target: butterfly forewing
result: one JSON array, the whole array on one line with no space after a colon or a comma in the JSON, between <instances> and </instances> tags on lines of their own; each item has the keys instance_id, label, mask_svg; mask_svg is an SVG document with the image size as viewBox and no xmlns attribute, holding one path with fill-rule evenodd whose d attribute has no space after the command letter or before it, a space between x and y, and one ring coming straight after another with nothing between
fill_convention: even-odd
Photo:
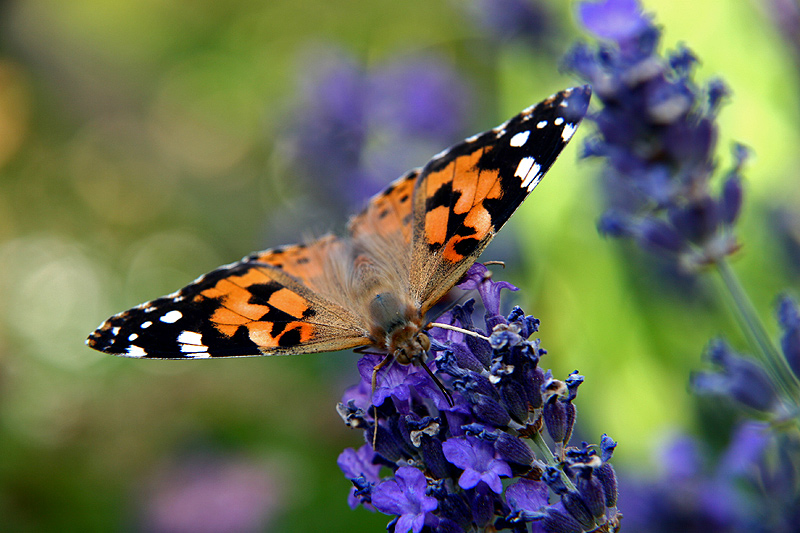
<instances>
[{"instance_id":1,"label":"butterfly forewing","mask_svg":"<svg viewBox=\"0 0 800 533\"><path fill-rule=\"evenodd\" d=\"M285 247L275 252L268 251L258 254L262 261L254 261L253 256L205 275L175 294L154 300L112 317L102 324L87 340L88 346L108 353L131 357L168 358L199 358L306 353L337 350L369 344L365 330L359 325L360 321L347 310L324 298L297 279L275 266L285 254Z\"/></svg>"},{"instance_id":2,"label":"butterfly forewing","mask_svg":"<svg viewBox=\"0 0 800 533\"><path fill-rule=\"evenodd\" d=\"M434 158L425 166L416 182L413 203L413 239L411 288L424 313L449 291L479 255L511 215L539 182L571 137L586 112L591 93L588 87L565 90L526 110L498 127L466 140Z\"/></svg>"},{"instance_id":3,"label":"butterfly forewing","mask_svg":"<svg viewBox=\"0 0 800 533\"><path fill-rule=\"evenodd\" d=\"M372 198L366 208L351 220L346 238L329 235L306 244L281 247L259 252L207 274L176 293L149 302L109 318L87 340L87 345L103 352L131 357L190 358L309 353L371 345L376 349L392 353L391 333L412 327L406 340L416 342L415 328L422 328L424 314L455 284L543 176L572 135L586 111L591 89L587 87L564 90L494 129L471 138L439 154L424 166L394 181L386 190Z\"/></svg>"}]
</instances>

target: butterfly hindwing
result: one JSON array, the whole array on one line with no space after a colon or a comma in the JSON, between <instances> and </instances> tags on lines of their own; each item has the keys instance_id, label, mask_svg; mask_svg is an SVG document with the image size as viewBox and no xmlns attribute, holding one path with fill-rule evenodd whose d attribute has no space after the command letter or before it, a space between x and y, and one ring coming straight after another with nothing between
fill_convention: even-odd
<instances>
[{"instance_id":1,"label":"butterfly hindwing","mask_svg":"<svg viewBox=\"0 0 800 533\"><path fill-rule=\"evenodd\" d=\"M360 213L352 218L348 226L350 234L355 240L365 236L370 237L376 234L394 241L397 246L409 246L411 241L412 227L412 202L414 187L419 176L421 169L414 169L393 182L382 192L370 199L366 208Z\"/></svg>"},{"instance_id":2,"label":"butterfly hindwing","mask_svg":"<svg viewBox=\"0 0 800 533\"><path fill-rule=\"evenodd\" d=\"M569 140L586 112L590 96L590 88L567 89L528 109L496 128L470 138L433 158L423 169L416 183L413 201L413 230L411 288L424 313L455 284L545 174Z\"/></svg>"},{"instance_id":3,"label":"butterfly hindwing","mask_svg":"<svg viewBox=\"0 0 800 533\"><path fill-rule=\"evenodd\" d=\"M273 252L269 250L249 257L240 262L217 269L172 295L157 299L112 317L100 326L88 339L89 346L104 352L131 357L166 358L196 358L304 353L338 350L369 344L365 331L350 312L325 299L296 278L274 265L286 255L287 246Z\"/></svg>"}]
</instances>

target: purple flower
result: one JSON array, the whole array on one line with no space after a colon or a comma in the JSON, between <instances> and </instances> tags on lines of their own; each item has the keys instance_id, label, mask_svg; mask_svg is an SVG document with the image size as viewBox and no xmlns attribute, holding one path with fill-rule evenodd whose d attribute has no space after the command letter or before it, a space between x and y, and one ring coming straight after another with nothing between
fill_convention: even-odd
<instances>
[{"instance_id":1,"label":"purple flower","mask_svg":"<svg viewBox=\"0 0 800 533\"><path fill-rule=\"evenodd\" d=\"M600 231L609 236L633 238L644 248L672 261L683 270L693 272L703 266L716 263L740 249L732 230L738 216L742 200L741 169L748 153L740 146L734 146L735 163L719 193L712 192L710 185L716 148L716 114L727 91L721 81L715 79L702 88L692 80L697 59L687 48L681 47L665 59L658 52L660 32L636 0L608 0L598 3L582 3L579 8L581 21L587 29L605 42L595 47L576 45L565 59L566 66L593 85L602 107L591 117L597 125L597 134L587 141L584 153L586 157L603 157L606 161L603 176L608 208L598 224Z\"/></svg>"},{"instance_id":2,"label":"purple flower","mask_svg":"<svg viewBox=\"0 0 800 533\"><path fill-rule=\"evenodd\" d=\"M547 486L544 482L527 479L522 479L510 485L506 490L506 498L511 510L512 515L525 516L530 516L537 512L543 507L547 506L549 502L549 490Z\"/></svg>"},{"instance_id":3,"label":"purple flower","mask_svg":"<svg viewBox=\"0 0 800 533\"><path fill-rule=\"evenodd\" d=\"M486 339L439 327L430 328L431 350L437 357L428 359L428 365L452 396L454 404L450 405L432 379L419 366L394 363L379 371L375 395L370 394L373 368L385 356L367 353L359 363L360 385L348 389L337 409L348 426L362 430L368 443L378 434L374 453L369 443L357 451L348 450L340 456L340 467L355 486L347 499L395 516L397 530L428 528L438 531L459 532L487 528L517 528L520 522L528 522L534 532L553 531L552 524L573 523L585 507L597 523L616 523L616 476L608 461L616 444L605 436L601 442L602 457L596 457L586 445L579 448L569 445L569 436L576 412L572 403L583 377L574 373L558 385L538 364L546 352L530 336L538 330L539 321L516 307L506 316L499 315L501 291L514 286L490 279L483 264L472 267L461 287L477 290L485 310L485 320L490 336ZM541 422L545 395L563 407L564 430L559 437L559 454L564 456L564 474L578 489L553 506L545 501L534 511L522 509L523 484L504 496L501 478L540 475L543 458L538 458L527 442L537 434L549 433ZM436 322L485 335L473 325L474 300L469 300L437 318ZM399 474L389 481L378 481L378 465L387 466ZM404 473L417 471L415 482ZM517 498L514 508L507 498ZM398 496L404 491L412 496ZM552 460L551 452L544 460Z\"/></svg>"},{"instance_id":4,"label":"purple flower","mask_svg":"<svg viewBox=\"0 0 800 533\"><path fill-rule=\"evenodd\" d=\"M425 397L434 399L437 405L444 408L447 404L446 398L420 367L413 365L401 365L395 363L380 371L372 403L377 406L381 406L387 398L394 398L401 402L407 402L415 391ZM362 379L362 388L371 383L373 368L382 360L383 356L369 354L360 360L357 365ZM435 370L435 362L428 366Z\"/></svg>"},{"instance_id":5,"label":"purple flower","mask_svg":"<svg viewBox=\"0 0 800 533\"><path fill-rule=\"evenodd\" d=\"M380 133L394 128L397 134L411 139L420 136L434 142L446 141L460 136L467 125L464 120L468 115L471 92L450 63L439 57L427 55L418 57L412 57L382 65L370 73L370 91L367 111L371 127Z\"/></svg>"},{"instance_id":6,"label":"purple flower","mask_svg":"<svg viewBox=\"0 0 800 533\"><path fill-rule=\"evenodd\" d=\"M491 273L482 263L475 263L470 268L458 286L462 289L467 290L477 290L481 298L481 300L486 310L487 316L500 315L500 295L502 290L518 291L519 289L510 283L506 282L496 282L491 280ZM495 325L487 323L490 328Z\"/></svg>"},{"instance_id":7,"label":"purple flower","mask_svg":"<svg viewBox=\"0 0 800 533\"><path fill-rule=\"evenodd\" d=\"M650 28L650 22L642 12L636 0L607 0L594 3L586 2L579 4L579 17L583 25L591 32L601 38L608 39L621 43L631 41Z\"/></svg>"},{"instance_id":8,"label":"purple flower","mask_svg":"<svg viewBox=\"0 0 800 533\"><path fill-rule=\"evenodd\" d=\"M784 295L779 300L777 312L780 324L783 329L781 340L781 347L786 360L796 377L800 378L800 308L795 300L788 295Z\"/></svg>"},{"instance_id":9,"label":"purple flower","mask_svg":"<svg viewBox=\"0 0 800 533\"><path fill-rule=\"evenodd\" d=\"M345 449L339 456L337 464L344 474L347 479L354 480L363 478L362 482L376 484L380 479L378 474L382 465L373 463L375 457L375 453L369 445L365 444L357 450L350 448ZM348 504L353 510L359 505L360 499L357 495L357 488L352 488L348 497Z\"/></svg>"},{"instance_id":10,"label":"purple flower","mask_svg":"<svg viewBox=\"0 0 800 533\"><path fill-rule=\"evenodd\" d=\"M741 404L758 411L768 412L775 407L778 397L771 380L762 366L753 360L736 355L725 342L718 339L710 344L706 353L707 358L719 368L719 372L697 372L692 377L692 385L694 390L699 393L725 395L730 397Z\"/></svg>"},{"instance_id":11,"label":"purple flower","mask_svg":"<svg viewBox=\"0 0 800 533\"><path fill-rule=\"evenodd\" d=\"M444 454L448 461L464 470L459 478L458 485L465 489L470 489L474 487L480 482L486 483L492 491L498 494L502 493L502 484L500 477L511 477L511 470L508 464L495 457L495 451L493 445L473 436L449 438L442 445Z\"/></svg>"},{"instance_id":12,"label":"purple flower","mask_svg":"<svg viewBox=\"0 0 800 533\"><path fill-rule=\"evenodd\" d=\"M423 473L412 467L401 467L395 473L394 478L385 480L378 484L372 494L372 502L375 507L384 513L397 515L398 519L393 530L397 533L405 533L409 531L420 533L424 525L427 513L433 511L439 506L436 499L426 495L428 483Z\"/></svg>"},{"instance_id":13,"label":"purple flower","mask_svg":"<svg viewBox=\"0 0 800 533\"><path fill-rule=\"evenodd\" d=\"M513 39L523 39L537 47L554 26L551 22L549 14L542 3L530 0L472 0L465 3L475 22L484 28L495 38L502 42Z\"/></svg>"},{"instance_id":14,"label":"purple flower","mask_svg":"<svg viewBox=\"0 0 800 533\"><path fill-rule=\"evenodd\" d=\"M314 50L312 67L304 66L299 99L287 140L287 155L293 168L315 185L307 194L318 194L314 199L321 209L337 209L345 213L362 207L370 191L429 157L443 144L452 143L465 132L473 95L465 81L445 59L430 56L406 58L367 69L345 53Z\"/></svg>"},{"instance_id":15,"label":"purple flower","mask_svg":"<svg viewBox=\"0 0 800 533\"><path fill-rule=\"evenodd\" d=\"M622 504L625 508L625 527L641 533L665 533L674 531L713 532L768 531L772 533L788 533L796 530L796 521L800 513L800 495L793 485L796 481L792 459L800 452L800 446L796 440L774 435L767 424L743 423L734 430L732 439L715 464L710 453L693 438L687 437L678 438L659 455L658 460L663 475L655 479L645 480L637 476L622 475Z\"/></svg>"},{"instance_id":16,"label":"purple flower","mask_svg":"<svg viewBox=\"0 0 800 533\"><path fill-rule=\"evenodd\" d=\"M156 474L146 490L141 529L147 531L180 533L185 532L212 533L222 531L265 531L282 505L282 490L272 470L259 463L240 458L213 456L196 456L182 459L162 469Z\"/></svg>"}]
</instances>

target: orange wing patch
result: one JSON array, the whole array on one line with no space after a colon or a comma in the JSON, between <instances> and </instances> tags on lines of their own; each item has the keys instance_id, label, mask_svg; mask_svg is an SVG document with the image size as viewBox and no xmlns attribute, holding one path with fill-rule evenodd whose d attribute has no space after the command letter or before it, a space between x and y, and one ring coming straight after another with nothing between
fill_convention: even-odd
<instances>
[{"instance_id":1,"label":"orange wing patch","mask_svg":"<svg viewBox=\"0 0 800 533\"><path fill-rule=\"evenodd\" d=\"M343 242L334 235L326 235L307 244L299 244L274 248L253 254L247 257L245 261L267 264L292 276L314 291L321 291L325 284L326 272L330 265L330 259L342 250Z\"/></svg>"},{"instance_id":2,"label":"orange wing patch","mask_svg":"<svg viewBox=\"0 0 800 533\"><path fill-rule=\"evenodd\" d=\"M472 255L474 248L469 243L476 245L493 231L492 218L484 204L485 200L499 200L503 193L500 184L498 170L480 169L477 163L493 149L489 146L453 160L442 169L430 173L423 178L424 194L419 196L417 201L425 204L424 237L430 248L443 247L441 251L443 258L454 263L461 261Z\"/></svg>"},{"instance_id":3,"label":"orange wing patch","mask_svg":"<svg viewBox=\"0 0 800 533\"><path fill-rule=\"evenodd\" d=\"M396 239L398 244L410 244L412 232L412 213L414 186L421 171L417 168L391 183L386 190L372 198L366 208L360 213L351 219L348 228L351 235L355 240L364 237L371 237L376 235L385 239Z\"/></svg>"},{"instance_id":4,"label":"orange wing patch","mask_svg":"<svg viewBox=\"0 0 800 533\"><path fill-rule=\"evenodd\" d=\"M322 299L321 296L290 277L276 267L261 266L254 262L244 262L241 267L242 271L221 278L213 285L199 292L195 299L206 299L218 305L209 320L221 335L232 337L246 333L248 339L265 353L294 353L298 351L309 351L309 345L324 343L327 349L339 349L339 345L349 347L368 343L363 328L358 326L358 319L337 305ZM307 247L292 247L287 256L293 260L299 258ZM284 254L268 254L267 259L275 261ZM339 344L331 342L332 337L339 337ZM302 261L299 265L308 266Z\"/></svg>"}]
</instances>

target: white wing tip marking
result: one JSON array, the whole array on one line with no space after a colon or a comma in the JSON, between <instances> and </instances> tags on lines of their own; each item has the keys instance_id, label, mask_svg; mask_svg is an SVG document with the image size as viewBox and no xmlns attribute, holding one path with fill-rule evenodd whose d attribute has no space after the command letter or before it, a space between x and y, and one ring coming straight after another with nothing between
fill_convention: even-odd
<instances>
[{"instance_id":1,"label":"white wing tip marking","mask_svg":"<svg viewBox=\"0 0 800 533\"><path fill-rule=\"evenodd\" d=\"M532 191L541 179L542 175L541 170L541 166L534 161L525 178L522 183L522 188L527 188L528 192Z\"/></svg>"},{"instance_id":2,"label":"white wing tip marking","mask_svg":"<svg viewBox=\"0 0 800 533\"><path fill-rule=\"evenodd\" d=\"M535 177L531 181L527 187L528 194L529 193L538 185L538 183L541 181L542 175L539 171L538 165L536 165L536 172L531 174Z\"/></svg>"},{"instance_id":3,"label":"white wing tip marking","mask_svg":"<svg viewBox=\"0 0 800 533\"><path fill-rule=\"evenodd\" d=\"M524 178L526 177L535 162L535 158L528 156L521 159L515 172L515 177Z\"/></svg>"},{"instance_id":4,"label":"white wing tip marking","mask_svg":"<svg viewBox=\"0 0 800 533\"><path fill-rule=\"evenodd\" d=\"M189 331L183 330L177 338L177 342L181 344L180 349L182 353L185 357L196 358L203 358L210 357L207 346L202 343L202 335L198 332Z\"/></svg>"},{"instance_id":5,"label":"white wing tip marking","mask_svg":"<svg viewBox=\"0 0 800 533\"><path fill-rule=\"evenodd\" d=\"M574 134L577 128L577 126L573 124L567 123L564 127L562 134L562 138L565 143L570 140Z\"/></svg>"},{"instance_id":6,"label":"white wing tip marking","mask_svg":"<svg viewBox=\"0 0 800 533\"><path fill-rule=\"evenodd\" d=\"M130 345L126 350L126 354L128 357L139 358L146 357L147 353L144 349L138 346L134 345Z\"/></svg>"}]
</instances>

